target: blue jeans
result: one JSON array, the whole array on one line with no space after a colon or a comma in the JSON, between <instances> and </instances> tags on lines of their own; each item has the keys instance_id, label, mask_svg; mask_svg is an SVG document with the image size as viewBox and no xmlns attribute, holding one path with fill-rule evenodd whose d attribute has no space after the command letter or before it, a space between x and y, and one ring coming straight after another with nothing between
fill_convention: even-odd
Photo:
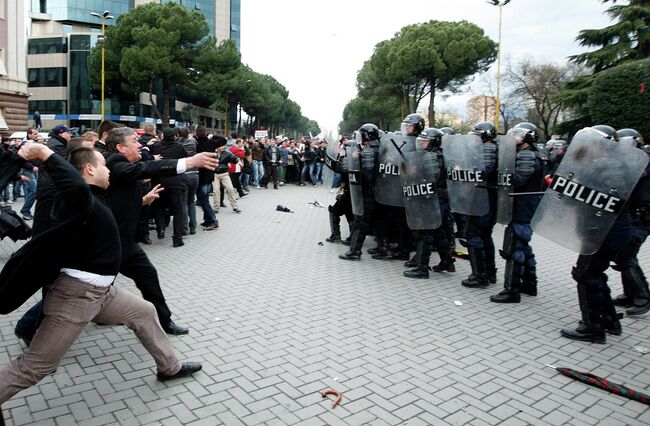
<instances>
[{"instance_id":1,"label":"blue jeans","mask_svg":"<svg viewBox=\"0 0 650 426\"><path fill-rule=\"evenodd\" d=\"M253 163L253 176L254 186L256 187L260 187L260 181L264 175L264 168L263 161L254 160Z\"/></svg>"},{"instance_id":2,"label":"blue jeans","mask_svg":"<svg viewBox=\"0 0 650 426\"><path fill-rule=\"evenodd\" d=\"M187 190L183 192L184 231L188 230L193 231L196 229L196 197L198 186L198 180L199 178L197 173L186 173L184 175L187 186Z\"/></svg>"},{"instance_id":3,"label":"blue jeans","mask_svg":"<svg viewBox=\"0 0 650 426\"><path fill-rule=\"evenodd\" d=\"M335 188L339 186L341 179L341 174L337 173L335 173L334 176L332 183L332 188Z\"/></svg>"},{"instance_id":4,"label":"blue jeans","mask_svg":"<svg viewBox=\"0 0 650 426\"><path fill-rule=\"evenodd\" d=\"M314 168L312 176L312 183L315 184L319 182L323 183L322 182L322 173L323 163L317 162L314 164Z\"/></svg>"},{"instance_id":5,"label":"blue jeans","mask_svg":"<svg viewBox=\"0 0 650 426\"><path fill-rule=\"evenodd\" d=\"M249 181L250 179L249 174L241 172L240 178L243 190L245 191L249 191Z\"/></svg>"},{"instance_id":6,"label":"blue jeans","mask_svg":"<svg viewBox=\"0 0 650 426\"><path fill-rule=\"evenodd\" d=\"M300 183L301 185L305 183L305 179L308 173L312 181L313 184L316 184L316 180L314 180L314 169L315 163L304 163L301 174L300 179Z\"/></svg>"},{"instance_id":7,"label":"blue jeans","mask_svg":"<svg viewBox=\"0 0 650 426\"><path fill-rule=\"evenodd\" d=\"M25 201L23 206L21 210L21 214L25 216L31 215L31 209L34 204L36 200L37 186L37 177L38 175L30 171L22 170L21 175L26 177L30 179L30 182L23 182L25 194Z\"/></svg>"},{"instance_id":8,"label":"blue jeans","mask_svg":"<svg viewBox=\"0 0 650 426\"><path fill-rule=\"evenodd\" d=\"M211 188L211 183L199 185L197 193L197 198L199 205L203 210L204 223L208 225L211 224L217 223L216 215L209 201L209 195Z\"/></svg>"}]
</instances>

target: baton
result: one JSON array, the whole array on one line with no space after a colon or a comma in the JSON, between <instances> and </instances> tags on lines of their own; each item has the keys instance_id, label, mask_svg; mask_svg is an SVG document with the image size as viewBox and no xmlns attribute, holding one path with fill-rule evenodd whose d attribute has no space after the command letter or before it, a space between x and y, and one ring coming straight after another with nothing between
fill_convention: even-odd
<instances>
[{"instance_id":1,"label":"baton","mask_svg":"<svg viewBox=\"0 0 650 426\"><path fill-rule=\"evenodd\" d=\"M401 147L403 147L406 143L405 141L400 148L399 148L393 138L390 139L392 143L398 151L403 158L404 156L404 155L401 151Z\"/></svg>"},{"instance_id":2,"label":"baton","mask_svg":"<svg viewBox=\"0 0 650 426\"><path fill-rule=\"evenodd\" d=\"M515 196L526 196L539 195L543 195L547 192L545 191L541 191L537 192L530 192L512 193L508 194L508 196L514 197Z\"/></svg>"}]
</instances>

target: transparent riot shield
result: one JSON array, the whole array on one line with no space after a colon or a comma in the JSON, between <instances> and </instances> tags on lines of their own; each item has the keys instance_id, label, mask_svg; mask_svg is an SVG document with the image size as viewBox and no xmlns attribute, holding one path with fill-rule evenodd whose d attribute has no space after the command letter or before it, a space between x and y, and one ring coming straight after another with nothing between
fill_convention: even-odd
<instances>
[{"instance_id":1,"label":"transparent riot shield","mask_svg":"<svg viewBox=\"0 0 650 426\"><path fill-rule=\"evenodd\" d=\"M425 230L438 228L442 222L436 186L436 175L440 176L440 169L436 154L425 151L414 151L405 153L400 166L400 178L408 226L412 230Z\"/></svg>"},{"instance_id":2,"label":"transparent riot shield","mask_svg":"<svg viewBox=\"0 0 650 426\"><path fill-rule=\"evenodd\" d=\"M386 133L381 136L380 140L378 160L378 173L375 188L375 195L376 201L382 204L399 207L404 207L401 189L400 176L400 166L404 153L415 151L415 137L408 137L392 133Z\"/></svg>"},{"instance_id":3,"label":"transparent riot shield","mask_svg":"<svg viewBox=\"0 0 650 426\"><path fill-rule=\"evenodd\" d=\"M364 212L360 162L360 152L357 146L350 146L346 148L346 154L349 182L350 195L353 213L354 215L361 216Z\"/></svg>"},{"instance_id":4,"label":"transparent riot shield","mask_svg":"<svg viewBox=\"0 0 650 426\"><path fill-rule=\"evenodd\" d=\"M599 249L649 161L646 155L641 155L638 149L606 139L589 129L583 129L575 135L546 192L531 222L534 231L539 235L571 250L584 255L593 254Z\"/></svg>"},{"instance_id":5,"label":"transparent riot shield","mask_svg":"<svg viewBox=\"0 0 650 426\"><path fill-rule=\"evenodd\" d=\"M326 150L325 165L322 172L323 179L323 183L326 188L331 188L334 181L335 176L341 173L341 165L340 163L341 159L346 157L340 155L340 146L337 142L332 142L327 144Z\"/></svg>"},{"instance_id":6,"label":"transparent riot shield","mask_svg":"<svg viewBox=\"0 0 650 426\"><path fill-rule=\"evenodd\" d=\"M512 220L512 216L514 200L509 194L513 193L514 183L514 177L516 157L516 142L512 135L501 135L498 140L498 170L497 193L497 222L506 225Z\"/></svg>"},{"instance_id":7,"label":"transparent riot shield","mask_svg":"<svg viewBox=\"0 0 650 426\"><path fill-rule=\"evenodd\" d=\"M487 214L489 210L488 194L486 186L485 164L481 139L475 135L444 135L442 144L445 163L446 175L451 211L457 213L473 216L481 216Z\"/></svg>"}]
</instances>

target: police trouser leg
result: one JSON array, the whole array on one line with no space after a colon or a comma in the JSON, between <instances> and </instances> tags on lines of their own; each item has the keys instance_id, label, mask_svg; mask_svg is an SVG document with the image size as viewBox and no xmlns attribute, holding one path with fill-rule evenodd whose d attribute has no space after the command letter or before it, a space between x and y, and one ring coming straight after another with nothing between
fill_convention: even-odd
<instances>
[{"instance_id":1,"label":"police trouser leg","mask_svg":"<svg viewBox=\"0 0 650 426\"><path fill-rule=\"evenodd\" d=\"M503 247L500 251L501 257L506 260L506 265L504 275L504 290L497 295L491 296L490 301L497 303L520 303L520 297L519 289L525 256L522 250L524 244L518 244L518 241L514 225L509 223L504 232Z\"/></svg>"},{"instance_id":2,"label":"police trouser leg","mask_svg":"<svg viewBox=\"0 0 650 426\"><path fill-rule=\"evenodd\" d=\"M419 241L423 238L423 236L422 231L413 231L413 240L415 244L416 250L416 251L412 258L404 263L404 267L411 268L415 268L418 264L418 249L417 251Z\"/></svg>"},{"instance_id":3,"label":"police trouser leg","mask_svg":"<svg viewBox=\"0 0 650 426\"><path fill-rule=\"evenodd\" d=\"M604 344L606 341L600 299L601 293L596 292L588 285L578 281L577 288L582 320L576 329L565 328L561 330L561 335L569 339Z\"/></svg>"},{"instance_id":4,"label":"police trouser leg","mask_svg":"<svg viewBox=\"0 0 650 426\"><path fill-rule=\"evenodd\" d=\"M526 294L532 296L537 296L537 283L536 264L536 260L534 254L526 255L524 267L520 289L520 293Z\"/></svg>"},{"instance_id":5,"label":"police trouser leg","mask_svg":"<svg viewBox=\"0 0 650 426\"><path fill-rule=\"evenodd\" d=\"M647 313L650 309L650 293L648 283L641 268L637 265L622 271L623 282L626 283L629 288L630 306L625 312L629 315L641 315ZM627 290L625 294L629 294Z\"/></svg>"},{"instance_id":6,"label":"police trouser leg","mask_svg":"<svg viewBox=\"0 0 650 426\"><path fill-rule=\"evenodd\" d=\"M452 247L449 243L446 232L446 226L443 225L433 231L433 239L434 239L436 248L440 257L440 263L436 266L433 267L433 271L438 272L455 272L454 259L452 256Z\"/></svg>"},{"instance_id":7,"label":"police trouser leg","mask_svg":"<svg viewBox=\"0 0 650 426\"><path fill-rule=\"evenodd\" d=\"M489 283L495 284L496 280L497 270L495 262L495 248L493 240L490 234L484 240L484 249L486 265Z\"/></svg>"},{"instance_id":8,"label":"police trouser leg","mask_svg":"<svg viewBox=\"0 0 650 426\"><path fill-rule=\"evenodd\" d=\"M507 258L504 275L504 290L498 294L490 297L490 301L497 303L520 303L520 296L519 289L521 277L521 273L523 266L512 257L508 259Z\"/></svg>"},{"instance_id":9,"label":"police trouser leg","mask_svg":"<svg viewBox=\"0 0 650 426\"><path fill-rule=\"evenodd\" d=\"M339 258L346 260L360 260L361 253L361 249L366 238L367 226L363 221L364 219L361 217L357 217L355 224L353 228L351 236L350 249L343 254L339 255Z\"/></svg>"},{"instance_id":10,"label":"police trouser leg","mask_svg":"<svg viewBox=\"0 0 650 426\"><path fill-rule=\"evenodd\" d=\"M341 241L340 226L340 217L332 211L332 205L329 208L329 217L330 223L331 233L330 237L326 238L326 241L332 243L336 243Z\"/></svg>"},{"instance_id":11,"label":"police trouser leg","mask_svg":"<svg viewBox=\"0 0 650 426\"><path fill-rule=\"evenodd\" d=\"M485 255L483 249L471 246L468 247L470 264L471 266L472 272L468 278L462 281L463 286L472 288L477 287L484 287L488 286L487 269L485 262Z\"/></svg>"},{"instance_id":12,"label":"police trouser leg","mask_svg":"<svg viewBox=\"0 0 650 426\"><path fill-rule=\"evenodd\" d=\"M414 269L404 272L404 276L410 278L429 278L429 266L428 266L433 245L432 244L432 239L429 235L419 239L416 245L416 259L417 265Z\"/></svg>"}]
</instances>

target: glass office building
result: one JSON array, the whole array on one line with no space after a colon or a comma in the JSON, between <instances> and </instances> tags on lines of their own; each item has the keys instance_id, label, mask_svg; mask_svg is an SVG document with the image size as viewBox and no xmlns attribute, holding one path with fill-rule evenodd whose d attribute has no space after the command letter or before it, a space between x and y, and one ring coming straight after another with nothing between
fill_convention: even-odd
<instances>
[{"instance_id":1,"label":"glass office building","mask_svg":"<svg viewBox=\"0 0 650 426\"><path fill-rule=\"evenodd\" d=\"M108 10L115 18L138 5L159 0L31 0L32 29L28 45L28 71L29 89L32 94L29 101L30 118L37 109L46 128L62 122L72 127L95 128L101 117L101 94L91 86L87 62L91 49L97 44L100 34L101 19L91 15ZM221 30L219 40L229 36L239 42L240 0L162 0L177 3L204 15L209 26L211 36L217 29ZM151 105L147 105L149 94L142 94L132 99L105 98L105 119L130 123L133 127L143 122L155 122ZM181 120L180 109L184 104L178 101L171 117ZM115 19L105 21L107 25L114 25ZM57 28L60 35L53 36L53 28ZM221 11L222 18L217 16L217 10ZM207 122L217 123L210 118Z\"/></svg>"}]
</instances>

